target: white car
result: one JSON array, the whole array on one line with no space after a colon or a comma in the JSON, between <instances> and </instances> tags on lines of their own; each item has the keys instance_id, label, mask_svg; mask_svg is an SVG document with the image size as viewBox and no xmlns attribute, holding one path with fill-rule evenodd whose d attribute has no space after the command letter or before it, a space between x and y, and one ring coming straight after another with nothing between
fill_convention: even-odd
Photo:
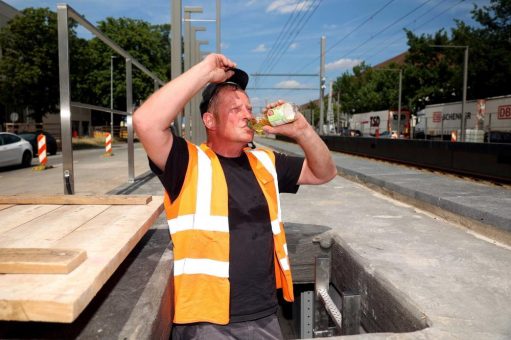
<instances>
[{"instance_id":1,"label":"white car","mask_svg":"<svg viewBox=\"0 0 511 340\"><path fill-rule=\"evenodd\" d=\"M23 167L27 167L31 165L33 154L32 146L29 142L14 134L6 132L0 132L0 167L10 166L15 165L22 165Z\"/></svg>"}]
</instances>

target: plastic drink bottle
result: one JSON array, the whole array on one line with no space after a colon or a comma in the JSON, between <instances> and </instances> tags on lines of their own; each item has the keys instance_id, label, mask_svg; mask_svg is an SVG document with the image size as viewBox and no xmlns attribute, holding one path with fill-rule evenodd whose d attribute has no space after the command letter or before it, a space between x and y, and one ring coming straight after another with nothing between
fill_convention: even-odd
<instances>
[{"instance_id":1,"label":"plastic drink bottle","mask_svg":"<svg viewBox=\"0 0 511 340\"><path fill-rule=\"evenodd\" d=\"M249 127L259 134L263 134L263 126L268 125L273 126L277 126L285 124L292 122L296 119L296 115L299 111L297 105L290 103L285 103L278 106L268 110L266 114L261 117L252 118L249 122Z\"/></svg>"}]
</instances>

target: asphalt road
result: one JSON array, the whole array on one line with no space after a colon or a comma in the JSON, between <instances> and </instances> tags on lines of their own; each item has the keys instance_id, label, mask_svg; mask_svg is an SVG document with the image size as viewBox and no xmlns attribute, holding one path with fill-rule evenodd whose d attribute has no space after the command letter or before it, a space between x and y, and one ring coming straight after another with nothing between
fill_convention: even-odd
<instances>
[{"instance_id":1,"label":"asphalt road","mask_svg":"<svg viewBox=\"0 0 511 340\"><path fill-rule=\"evenodd\" d=\"M76 194L104 194L117 187L128 182L128 165L127 144L120 144L113 147L114 157L103 157L104 149L97 149L77 150L73 152L74 184ZM52 168L41 171L32 170L39 163L37 158L33 158L31 167L27 168L12 167L6 168L0 168L0 195L27 194L64 194L63 171L63 162L61 152L56 155L48 157L48 163ZM149 170L146 153L138 142L135 146L135 176L139 176Z\"/></svg>"}]
</instances>

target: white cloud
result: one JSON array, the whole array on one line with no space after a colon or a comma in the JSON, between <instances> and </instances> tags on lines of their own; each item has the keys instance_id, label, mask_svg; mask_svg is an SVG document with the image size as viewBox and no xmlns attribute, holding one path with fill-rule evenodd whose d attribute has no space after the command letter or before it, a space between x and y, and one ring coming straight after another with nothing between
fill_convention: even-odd
<instances>
[{"instance_id":1,"label":"white cloud","mask_svg":"<svg viewBox=\"0 0 511 340\"><path fill-rule=\"evenodd\" d=\"M298 47L298 43L293 43L288 47L291 49L296 49Z\"/></svg>"},{"instance_id":2,"label":"white cloud","mask_svg":"<svg viewBox=\"0 0 511 340\"><path fill-rule=\"evenodd\" d=\"M268 49L265 44L259 44L256 48L251 51L253 52L266 52Z\"/></svg>"},{"instance_id":3,"label":"white cloud","mask_svg":"<svg viewBox=\"0 0 511 340\"><path fill-rule=\"evenodd\" d=\"M220 45L220 47L222 50L227 49L231 46L230 45L229 43L221 42Z\"/></svg>"},{"instance_id":4,"label":"white cloud","mask_svg":"<svg viewBox=\"0 0 511 340\"><path fill-rule=\"evenodd\" d=\"M275 87L280 88L292 89L293 88L304 88L305 86L299 82L295 80L286 80L288 81L283 81L276 84Z\"/></svg>"},{"instance_id":5,"label":"white cloud","mask_svg":"<svg viewBox=\"0 0 511 340\"><path fill-rule=\"evenodd\" d=\"M301 0L303 1L297 0L275 0L266 8L266 12L271 12L275 11L279 13L284 14L291 13L297 11L307 11L311 9L312 5L312 0Z\"/></svg>"},{"instance_id":6,"label":"white cloud","mask_svg":"<svg viewBox=\"0 0 511 340\"><path fill-rule=\"evenodd\" d=\"M325 68L327 71L351 68L358 65L362 62L362 60L356 59L347 59L343 58L330 63L325 64Z\"/></svg>"}]
</instances>

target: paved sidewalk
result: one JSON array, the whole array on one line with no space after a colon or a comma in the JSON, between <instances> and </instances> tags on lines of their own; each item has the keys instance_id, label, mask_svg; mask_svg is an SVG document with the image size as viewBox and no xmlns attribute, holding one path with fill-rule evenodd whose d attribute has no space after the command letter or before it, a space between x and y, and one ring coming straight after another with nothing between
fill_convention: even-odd
<instances>
[{"instance_id":1,"label":"paved sidewalk","mask_svg":"<svg viewBox=\"0 0 511 340\"><path fill-rule=\"evenodd\" d=\"M340 174L346 177L360 182L403 201L414 205L472 229L485 236L511 245L511 186L498 186L487 182L465 179L450 175L444 175L403 165L398 165L387 162L369 159L336 152L333 152L333 157ZM296 154L303 154L300 148L295 144L267 138L257 138L257 142L275 149Z\"/></svg>"}]
</instances>

